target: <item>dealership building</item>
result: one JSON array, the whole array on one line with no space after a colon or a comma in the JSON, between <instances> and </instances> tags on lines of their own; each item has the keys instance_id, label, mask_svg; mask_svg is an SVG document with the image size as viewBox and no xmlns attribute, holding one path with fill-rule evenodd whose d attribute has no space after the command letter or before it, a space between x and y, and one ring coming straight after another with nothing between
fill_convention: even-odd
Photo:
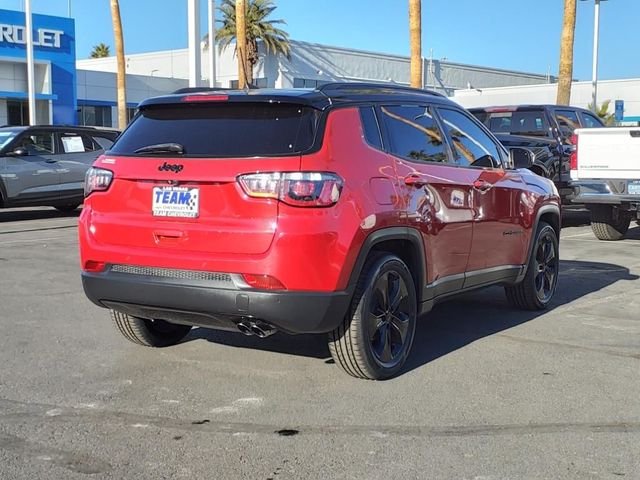
<instances>
[{"instance_id":1,"label":"dealership building","mask_svg":"<svg viewBox=\"0 0 640 480\"><path fill-rule=\"evenodd\" d=\"M74 19L33 14L37 122L41 124L69 124L115 126L117 122L116 105L116 58L76 59ZM285 88L315 87L331 81L391 82L406 86L409 82L409 57L348 49L297 41L291 41L291 59L263 53L254 70L255 84L260 87ZM524 92L555 91L556 78L546 75L455 63L444 59L424 58L423 63L424 87L438 91L464 103L498 99L502 89L511 92L510 103L534 103L521 95L519 88ZM20 125L28 122L26 56L23 12L0 10L0 125ZM188 85L188 49L126 55L127 85L127 99L130 116L134 114L137 104L145 98L169 93ZM216 86L224 88L237 87L237 65L232 46L216 54ZM208 85L208 53L203 45L202 57L203 85ZM625 108L636 109L640 116L640 98L629 98ZM635 88L625 89L632 97L638 90L639 80Z\"/></svg>"}]
</instances>

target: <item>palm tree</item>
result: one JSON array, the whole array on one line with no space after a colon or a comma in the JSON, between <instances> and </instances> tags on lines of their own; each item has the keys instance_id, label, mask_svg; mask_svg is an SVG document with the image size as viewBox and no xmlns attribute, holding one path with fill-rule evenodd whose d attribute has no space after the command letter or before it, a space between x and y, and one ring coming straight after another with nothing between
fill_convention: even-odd
<instances>
[{"instance_id":1,"label":"palm tree","mask_svg":"<svg viewBox=\"0 0 640 480\"><path fill-rule=\"evenodd\" d=\"M96 45L95 45L92 50L90 54L90 58L100 58L109 57L111 54L109 45L108 45L104 43L100 43Z\"/></svg>"},{"instance_id":2,"label":"palm tree","mask_svg":"<svg viewBox=\"0 0 640 480\"><path fill-rule=\"evenodd\" d=\"M605 125L609 126L613 126L616 120L614 113L609 113L609 107L611 102L610 98L598 106L594 111L592 103L589 103L587 109L592 111L602 120Z\"/></svg>"},{"instance_id":3,"label":"palm tree","mask_svg":"<svg viewBox=\"0 0 640 480\"><path fill-rule=\"evenodd\" d=\"M242 51L238 58L239 62L245 55L246 75L246 82L253 83L253 70L259 59L258 40L262 43L268 53L280 54L290 59L291 48L288 33L276 26L287 23L282 19L271 20L266 18L277 8L272 0L246 0L245 28L246 34L246 56ZM222 19L218 21L222 26L217 30L216 37L220 50L225 50L236 38L236 2L232 0L223 0L218 10L222 13ZM203 39L206 48L208 48L208 34ZM245 78L240 78L239 86ZM238 52L238 41L236 47L236 55Z\"/></svg>"},{"instance_id":4,"label":"palm tree","mask_svg":"<svg viewBox=\"0 0 640 480\"><path fill-rule=\"evenodd\" d=\"M557 105L569 105L570 101L571 90L573 71L573 60L574 38L576 19L576 0L564 0L564 12L561 39L560 62L557 95Z\"/></svg>"},{"instance_id":5,"label":"palm tree","mask_svg":"<svg viewBox=\"0 0 640 480\"><path fill-rule=\"evenodd\" d=\"M115 40L115 45L117 61L117 95L118 117L118 127L123 130L126 126L127 122L126 91L126 70L124 54L124 44L122 26L119 5L119 0L110 0L112 20Z\"/></svg>"},{"instance_id":6,"label":"palm tree","mask_svg":"<svg viewBox=\"0 0 640 480\"><path fill-rule=\"evenodd\" d=\"M410 70L410 76L411 86L417 88L423 88L422 73L421 36L421 0L409 0L409 18L410 40L411 57Z\"/></svg>"}]
</instances>

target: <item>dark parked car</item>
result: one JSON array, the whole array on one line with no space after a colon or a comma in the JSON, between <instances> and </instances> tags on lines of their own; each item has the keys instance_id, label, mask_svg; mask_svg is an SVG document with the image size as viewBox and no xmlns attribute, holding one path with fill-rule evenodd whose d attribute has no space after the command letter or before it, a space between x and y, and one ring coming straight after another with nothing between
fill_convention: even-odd
<instances>
[{"instance_id":1,"label":"dark parked car","mask_svg":"<svg viewBox=\"0 0 640 480\"><path fill-rule=\"evenodd\" d=\"M39 206L52 206L62 211L73 211L83 202L84 175L96 158L111 146L118 135L118 131L88 127L60 126L35 126L31 127L0 127L0 207Z\"/></svg>"},{"instance_id":2,"label":"dark parked car","mask_svg":"<svg viewBox=\"0 0 640 480\"><path fill-rule=\"evenodd\" d=\"M590 111L576 107L552 105L520 105L518 106L504 106L468 109L472 114L494 133L505 147L525 147L531 150L534 155L534 164L530 169L537 174L553 180L563 198L571 195L573 191L570 187L570 154L573 148L571 138L576 128L604 127L602 121Z\"/></svg>"},{"instance_id":3,"label":"dark parked car","mask_svg":"<svg viewBox=\"0 0 640 480\"><path fill-rule=\"evenodd\" d=\"M504 285L509 302L520 309L545 309L553 297L558 278L560 215L559 198L552 182L518 166L531 166L528 150L506 150L485 127L458 105L435 93L394 86L343 83L325 85L316 89L227 91L204 91L153 98L140 103L139 113L109 151L95 162L86 179L86 199L78 227L84 292L95 304L109 309L116 326L126 339L143 346L163 347L179 342L194 325L266 337L277 331L291 334L306 333L328 334L329 348L337 364L354 377L382 380L399 372L410 352L419 315L428 312L435 303L456 294L491 285Z\"/></svg>"}]
</instances>

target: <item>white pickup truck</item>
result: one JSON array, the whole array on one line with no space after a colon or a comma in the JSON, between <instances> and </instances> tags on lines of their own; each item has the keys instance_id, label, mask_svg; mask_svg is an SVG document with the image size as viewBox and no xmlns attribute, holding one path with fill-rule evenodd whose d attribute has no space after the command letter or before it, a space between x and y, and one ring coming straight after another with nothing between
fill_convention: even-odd
<instances>
[{"instance_id":1,"label":"white pickup truck","mask_svg":"<svg viewBox=\"0 0 640 480\"><path fill-rule=\"evenodd\" d=\"M593 128L576 130L574 140L575 150L571 155L571 182L574 189L574 194L571 199L573 203L584 204L591 212L591 226L596 237L601 240L619 240L625 235L632 220L640 222L640 126L629 128Z\"/></svg>"}]
</instances>

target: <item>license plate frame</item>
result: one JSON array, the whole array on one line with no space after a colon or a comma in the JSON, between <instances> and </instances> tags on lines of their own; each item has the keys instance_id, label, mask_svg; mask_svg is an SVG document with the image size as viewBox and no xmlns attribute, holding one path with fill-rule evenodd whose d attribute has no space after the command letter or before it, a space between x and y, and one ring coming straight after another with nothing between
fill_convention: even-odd
<instances>
[{"instance_id":1,"label":"license plate frame","mask_svg":"<svg viewBox=\"0 0 640 480\"><path fill-rule=\"evenodd\" d=\"M154 186L152 190L152 202L151 209L153 217L182 218L190 218L194 219L199 217L199 203L200 189L196 187L170 186Z\"/></svg>"},{"instance_id":2,"label":"license plate frame","mask_svg":"<svg viewBox=\"0 0 640 480\"><path fill-rule=\"evenodd\" d=\"M636 195L640 196L640 180L636 180L632 181L628 181L627 186L627 193L630 195Z\"/></svg>"}]
</instances>

